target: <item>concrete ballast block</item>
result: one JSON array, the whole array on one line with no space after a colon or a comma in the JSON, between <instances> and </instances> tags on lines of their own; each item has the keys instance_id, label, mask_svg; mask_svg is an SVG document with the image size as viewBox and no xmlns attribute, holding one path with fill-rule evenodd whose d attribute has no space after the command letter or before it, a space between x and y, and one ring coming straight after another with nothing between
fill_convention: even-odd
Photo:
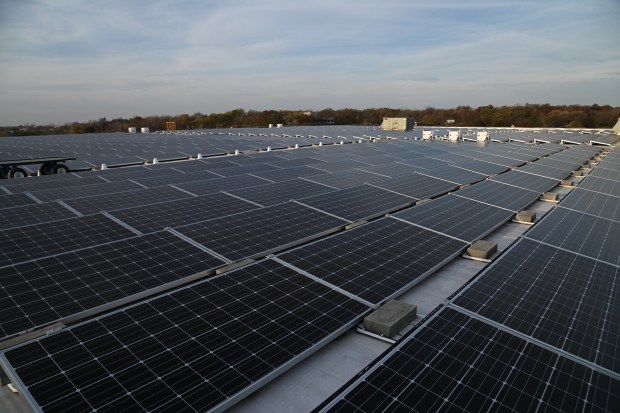
<instances>
[{"instance_id":1,"label":"concrete ballast block","mask_svg":"<svg viewBox=\"0 0 620 413\"><path fill-rule=\"evenodd\" d=\"M470 246L467 250L467 254L475 258L487 259L497 252L497 244L492 242L483 240L479 240Z\"/></svg>"},{"instance_id":2,"label":"concrete ballast block","mask_svg":"<svg viewBox=\"0 0 620 413\"><path fill-rule=\"evenodd\" d=\"M558 201L559 197L559 194L555 192L547 192L543 194L543 200L548 201Z\"/></svg>"},{"instance_id":3,"label":"concrete ballast block","mask_svg":"<svg viewBox=\"0 0 620 413\"><path fill-rule=\"evenodd\" d=\"M569 180L562 180L561 182L561 186L572 186L574 185L573 181Z\"/></svg>"},{"instance_id":4,"label":"concrete ballast block","mask_svg":"<svg viewBox=\"0 0 620 413\"><path fill-rule=\"evenodd\" d=\"M577 170L576 171L572 171L572 175L577 177L579 176L583 176L583 171Z\"/></svg>"},{"instance_id":5,"label":"concrete ballast block","mask_svg":"<svg viewBox=\"0 0 620 413\"><path fill-rule=\"evenodd\" d=\"M526 210L519 212L516 216L516 220L520 222L531 223L535 222L536 218L536 213L533 211Z\"/></svg>"},{"instance_id":6,"label":"concrete ballast block","mask_svg":"<svg viewBox=\"0 0 620 413\"><path fill-rule=\"evenodd\" d=\"M380 307L369 315L363 319L363 323L365 330L388 337L393 337L412 321L417 317L417 306L393 300Z\"/></svg>"}]
</instances>

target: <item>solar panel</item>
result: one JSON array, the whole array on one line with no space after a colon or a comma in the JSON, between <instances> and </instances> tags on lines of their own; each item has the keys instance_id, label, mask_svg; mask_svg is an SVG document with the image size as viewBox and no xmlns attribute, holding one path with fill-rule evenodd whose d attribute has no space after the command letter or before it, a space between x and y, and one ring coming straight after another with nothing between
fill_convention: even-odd
<instances>
[{"instance_id":1,"label":"solar panel","mask_svg":"<svg viewBox=\"0 0 620 413\"><path fill-rule=\"evenodd\" d=\"M495 175L499 174L508 170L506 166L488 162L472 159L461 161L455 163L455 166L472 171L480 173L486 175Z\"/></svg>"},{"instance_id":2,"label":"solar panel","mask_svg":"<svg viewBox=\"0 0 620 413\"><path fill-rule=\"evenodd\" d=\"M361 185L355 187L329 192L305 198L299 199L299 203L309 206L347 220L352 222L357 220L370 219L410 205L414 202L414 199L409 197L368 185Z\"/></svg>"},{"instance_id":3,"label":"solar panel","mask_svg":"<svg viewBox=\"0 0 620 413\"><path fill-rule=\"evenodd\" d=\"M110 215L137 230L143 233L154 232L169 227L178 226L220 217L259 208L256 205L223 193L218 193L209 195L165 202L161 203L111 211Z\"/></svg>"},{"instance_id":4,"label":"solar panel","mask_svg":"<svg viewBox=\"0 0 620 413\"><path fill-rule=\"evenodd\" d=\"M135 236L134 233L105 216L96 214L88 216L71 218L67 219L3 230L0 230L0 243L2 247L0 251L0 268L8 265L65 252Z\"/></svg>"},{"instance_id":5,"label":"solar panel","mask_svg":"<svg viewBox=\"0 0 620 413\"><path fill-rule=\"evenodd\" d=\"M63 200L108 194L141 189L142 187L130 181L119 181L110 183L106 182L79 186L79 188L72 187L64 188L60 188L30 192L34 196L42 202L47 202L60 199Z\"/></svg>"},{"instance_id":6,"label":"solar panel","mask_svg":"<svg viewBox=\"0 0 620 413\"><path fill-rule=\"evenodd\" d=\"M37 202L31 197L24 193L19 193L17 194L8 194L0 196L0 203L3 209L8 208L18 207L36 204Z\"/></svg>"},{"instance_id":7,"label":"solar panel","mask_svg":"<svg viewBox=\"0 0 620 413\"><path fill-rule=\"evenodd\" d=\"M457 189L458 185L454 183L421 174L414 174L407 176L399 176L395 178L373 183L371 185L417 199L424 199L433 197L444 194L453 190Z\"/></svg>"},{"instance_id":8,"label":"solar panel","mask_svg":"<svg viewBox=\"0 0 620 413\"><path fill-rule=\"evenodd\" d=\"M598 166L592 170L589 175L595 177L602 178L614 181L620 181L620 171L618 171L610 169L600 168Z\"/></svg>"},{"instance_id":9,"label":"solar panel","mask_svg":"<svg viewBox=\"0 0 620 413\"><path fill-rule=\"evenodd\" d=\"M204 195L216 193L223 190L231 190L251 187L257 185L263 185L271 182L270 181L256 176L248 175L239 175L237 176L225 177L207 180L182 183L175 184L174 186L197 195Z\"/></svg>"},{"instance_id":10,"label":"solar panel","mask_svg":"<svg viewBox=\"0 0 620 413\"><path fill-rule=\"evenodd\" d=\"M196 171L198 172L180 173L162 176L147 176L143 178L131 179L143 187L151 188L169 184L183 183L187 182L198 181L221 178L221 176L214 172L208 171Z\"/></svg>"},{"instance_id":11,"label":"solar panel","mask_svg":"<svg viewBox=\"0 0 620 413\"><path fill-rule=\"evenodd\" d=\"M601 193L603 194L617 196L615 197L620 197L620 181L614 181L606 179L596 177L596 176L589 175L579 183L579 188Z\"/></svg>"},{"instance_id":12,"label":"solar panel","mask_svg":"<svg viewBox=\"0 0 620 413\"><path fill-rule=\"evenodd\" d=\"M492 181L494 181L527 189L542 193L546 192L555 187L559 184L559 180L514 170L491 178Z\"/></svg>"},{"instance_id":13,"label":"solar panel","mask_svg":"<svg viewBox=\"0 0 620 413\"><path fill-rule=\"evenodd\" d=\"M617 280L620 275L620 268L528 239L522 239L453 299L454 304L521 333L614 372L620 372L620 359L616 356L620 350L620 337L617 333L617 327L620 323L620 313L614 309L618 308Z\"/></svg>"},{"instance_id":14,"label":"solar panel","mask_svg":"<svg viewBox=\"0 0 620 413\"><path fill-rule=\"evenodd\" d=\"M14 228L39 223L75 217L78 215L67 208L56 202L50 202L48 203L38 204L25 206L21 206L3 209L0 215L0 229Z\"/></svg>"},{"instance_id":15,"label":"solar panel","mask_svg":"<svg viewBox=\"0 0 620 413\"><path fill-rule=\"evenodd\" d=\"M398 212L392 216L415 224L471 243L480 239L506 222L515 214L511 211L453 195L447 195L432 200L421 205Z\"/></svg>"},{"instance_id":16,"label":"solar panel","mask_svg":"<svg viewBox=\"0 0 620 413\"><path fill-rule=\"evenodd\" d=\"M115 193L71 199L64 201L65 204L84 215L96 213L102 211L116 210L126 208L130 208L142 205L152 205L158 203L193 197L189 193L182 191L170 186L164 186L145 189L140 189Z\"/></svg>"},{"instance_id":17,"label":"solar panel","mask_svg":"<svg viewBox=\"0 0 620 413\"><path fill-rule=\"evenodd\" d=\"M274 205L292 200L335 191L334 188L303 179L294 179L286 181L229 191L224 192L263 206L269 206Z\"/></svg>"},{"instance_id":18,"label":"solar panel","mask_svg":"<svg viewBox=\"0 0 620 413\"><path fill-rule=\"evenodd\" d=\"M587 366L450 308L445 308L405 339L401 341L374 365L360 374L359 378L345 388L317 410L321 412L424 412L455 411L464 412L499 411L612 411L620 402L616 389L620 386L620 381Z\"/></svg>"},{"instance_id":19,"label":"solar panel","mask_svg":"<svg viewBox=\"0 0 620 413\"><path fill-rule=\"evenodd\" d=\"M541 193L493 181L488 180L460 190L453 194L517 212L528 206L533 202L538 199Z\"/></svg>"},{"instance_id":20,"label":"solar panel","mask_svg":"<svg viewBox=\"0 0 620 413\"><path fill-rule=\"evenodd\" d=\"M586 190L575 188L562 200L562 206L566 208L572 209L618 222L620 222L620 204L617 197L612 196Z\"/></svg>"},{"instance_id":21,"label":"solar panel","mask_svg":"<svg viewBox=\"0 0 620 413\"><path fill-rule=\"evenodd\" d=\"M541 176L555 179L560 180L564 179L571 175L573 168L564 168L560 169L553 167L543 165L536 162L520 167L519 169L520 171L530 173Z\"/></svg>"},{"instance_id":22,"label":"solar panel","mask_svg":"<svg viewBox=\"0 0 620 413\"><path fill-rule=\"evenodd\" d=\"M296 203L285 203L278 205L254 210L237 214L231 216L188 225L176 228L178 232L186 236L234 262L247 258L263 257L270 253L298 244L342 228L346 221L334 217Z\"/></svg>"},{"instance_id":23,"label":"solar panel","mask_svg":"<svg viewBox=\"0 0 620 413\"><path fill-rule=\"evenodd\" d=\"M384 176L356 169L354 170L348 170L303 178L321 184L330 186L337 189L344 189L372 182L380 181L388 178Z\"/></svg>"},{"instance_id":24,"label":"solar panel","mask_svg":"<svg viewBox=\"0 0 620 413\"><path fill-rule=\"evenodd\" d=\"M267 260L237 270L232 273L201 282L44 337L4 352L0 358L19 384L20 391L27 393L35 409L65 411L91 410L104 411L201 411L226 408L304 358L317 348L341 334L368 311L367 307L271 260Z\"/></svg>"},{"instance_id":25,"label":"solar panel","mask_svg":"<svg viewBox=\"0 0 620 413\"><path fill-rule=\"evenodd\" d=\"M308 177L318 175L326 174L328 172L314 168L304 165L301 166L293 167L280 170L266 171L258 172L251 174L274 182L283 181L303 177Z\"/></svg>"},{"instance_id":26,"label":"solar panel","mask_svg":"<svg viewBox=\"0 0 620 413\"><path fill-rule=\"evenodd\" d=\"M596 259L620 266L620 223L580 212L559 207L545 215L544 219L529 230L526 234L528 238L533 239Z\"/></svg>"},{"instance_id":27,"label":"solar panel","mask_svg":"<svg viewBox=\"0 0 620 413\"><path fill-rule=\"evenodd\" d=\"M149 290L169 285L188 277L207 272L225 264L221 260L182 240L166 231L127 239L2 268L0 299L0 304L3 310L0 314L0 333L4 337L49 324L133 296L137 298Z\"/></svg>"},{"instance_id":28,"label":"solar panel","mask_svg":"<svg viewBox=\"0 0 620 413\"><path fill-rule=\"evenodd\" d=\"M456 167L451 165L438 167L418 172L421 174L444 180L461 185L466 184L470 184L484 180L487 176L479 173Z\"/></svg>"},{"instance_id":29,"label":"solar panel","mask_svg":"<svg viewBox=\"0 0 620 413\"><path fill-rule=\"evenodd\" d=\"M367 166L358 169L374 173L381 175L388 176L393 178L398 177L404 175L410 175L415 174L416 170L420 170L423 168L417 168L413 166L396 162L392 162L394 163L389 163Z\"/></svg>"},{"instance_id":30,"label":"solar panel","mask_svg":"<svg viewBox=\"0 0 620 413\"><path fill-rule=\"evenodd\" d=\"M3 182L3 186L9 190L13 194L25 192L29 192L52 189L69 188L76 188L81 186L106 182L105 180L97 176L92 176L79 179L57 179L37 180L42 177L32 178L27 178L26 183L22 180L18 180ZM31 182L29 181L35 179L37 182ZM18 181L20 183L12 183Z\"/></svg>"},{"instance_id":31,"label":"solar panel","mask_svg":"<svg viewBox=\"0 0 620 413\"><path fill-rule=\"evenodd\" d=\"M212 171L218 174L226 177L240 175L256 173L266 171L280 170L281 168L267 164L255 164L253 165L245 165L234 167L217 169Z\"/></svg>"},{"instance_id":32,"label":"solar panel","mask_svg":"<svg viewBox=\"0 0 620 413\"><path fill-rule=\"evenodd\" d=\"M384 218L314 242L280 254L279 258L323 280L370 302L377 304L418 282L464 250L466 243L392 218Z\"/></svg>"}]
</instances>

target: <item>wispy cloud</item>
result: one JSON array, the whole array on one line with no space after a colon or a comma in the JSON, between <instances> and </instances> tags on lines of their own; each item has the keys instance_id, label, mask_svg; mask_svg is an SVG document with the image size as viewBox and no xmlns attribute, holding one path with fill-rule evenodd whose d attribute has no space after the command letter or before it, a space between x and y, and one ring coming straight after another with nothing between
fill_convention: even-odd
<instances>
[{"instance_id":1,"label":"wispy cloud","mask_svg":"<svg viewBox=\"0 0 620 413\"><path fill-rule=\"evenodd\" d=\"M569 1L501 0L460 1L456 0L376 0L298 2L286 0L185 1L124 1L90 2L74 0L25 0L17 2L0 1L0 124L60 122L122 116L191 112L219 112L238 107L249 109L399 106L408 107L508 104L520 102L593 103L620 105L620 80L616 74L620 63L617 41L620 31L615 21L620 12L618 0Z\"/></svg>"}]
</instances>

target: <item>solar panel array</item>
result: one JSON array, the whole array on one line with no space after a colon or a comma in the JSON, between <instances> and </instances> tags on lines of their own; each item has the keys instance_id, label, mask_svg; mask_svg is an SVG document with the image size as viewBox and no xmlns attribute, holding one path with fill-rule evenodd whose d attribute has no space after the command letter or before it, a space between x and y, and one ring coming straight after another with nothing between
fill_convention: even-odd
<instances>
[{"instance_id":1,"label":"solar panel array","mask_svg":"<svg viewBox=\"0 0 620 413\"><path fill-rule=\"evenodd\" d=\"M408 334L319 407L317 411L341 412L348 411L468 411L493 410L528 411L614 411L620 403L620 363L617 355L620 350L620 304L618 293L620 277L620 250L618 221L612 220L618 203L599 196L611 196L579 188L574 190L509 249ZM618 170L617 156L613 152L601 161L601 165ZM395 214L424 220L424 214L416 214L418 207ZM441 229L442 221L435 222Z\"/></svg>"},{"instance_id":2,"label":"solar panel array","mask_svg":"<svg viewBox=\"0 0 620 413\"><path fill-rule=\"evenodd\" d=\"M242 154L178 162L1 182L6 207L0 223L0 266L1 340L26 341L0 352L0 362L34 407L46 410L199 410L228 407L359 322L371 309L404 292L462 253L471 243L486 236L559 182L553 175L577 169L596 153L591 148L507 143L488 145L415 141L412 135L372 144L338 144L383 138L388 134L369 129L355 137L335 128L304 136L215 131L199 135L136 135L119 150L118 160L142 159L152 149L164 160L199 150L206 154L227 153L239 148L288 147L294 142L322 145L302 149ZM566 241L587 226L600 236L606 222L618 219L609 205L596 210L580 192L592 197L615 197L603 192L607 186L592 182L587 189L574 190L541 224L519 243L575 255L578 261L595 259L590 274L603 274L608 284L596 286L596 291L614 291L613 279L618 265L614 242L603 242L602 250ZM470 317L472 325L490 322L474 308L459 307L458 298L436 317ZM550 239L542 226L553 228L577 221L564 238ZM486 337L514 334L503 317ZM525 347L543 351L554 345L519 336ZM607 358L614 346L602 348L595 356L579 354L575 366L585 359ZM23 334L35 330L47 331L51 326L60 330L28 341ZM586 299L594 275L577 287ZM67 138L77 149L97 144ZM615 172L610 154L599 166ZM552 160L539 171L531 168L546 159ZM602 302L612 299L602 293L593 298ZM601 251L596 257L585 257L592 250ZM576 338L567 346L584 346ZM593 174L587 179L611 179ZM111 161L103 152L97 160ZM601 329L614 320L604 318ZM159 149L147 147L155 139ZM121 142L115 134L109 142Z\"/></svg>"}]
</instances>

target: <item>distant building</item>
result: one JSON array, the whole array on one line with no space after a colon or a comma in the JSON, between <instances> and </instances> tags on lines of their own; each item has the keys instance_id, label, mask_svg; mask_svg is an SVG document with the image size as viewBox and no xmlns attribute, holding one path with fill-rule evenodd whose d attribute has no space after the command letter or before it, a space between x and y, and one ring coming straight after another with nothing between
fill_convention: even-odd
<instances>
[{"instance_id":1,"label":"distant building","mask_svg":"<svg viewBox=\"0 0 620 413\"><path fill-rule=\"evenodd\" d=\"M417 124L413 118L398 118L384 117L381 126L381 130L402 131L411 130L415 128Z\"/></svg>"},{"instance_id":2,"label":"distant building","mask_svg":"<svg viewBox=\"0 0 620 413\"><path fill-rule=\"evenodd\" d=\"M447 125L454 124L455 124L456 120L454 119L448 119L447 121L446 119L446 123Z\"/></svg>"}]
</instances>

